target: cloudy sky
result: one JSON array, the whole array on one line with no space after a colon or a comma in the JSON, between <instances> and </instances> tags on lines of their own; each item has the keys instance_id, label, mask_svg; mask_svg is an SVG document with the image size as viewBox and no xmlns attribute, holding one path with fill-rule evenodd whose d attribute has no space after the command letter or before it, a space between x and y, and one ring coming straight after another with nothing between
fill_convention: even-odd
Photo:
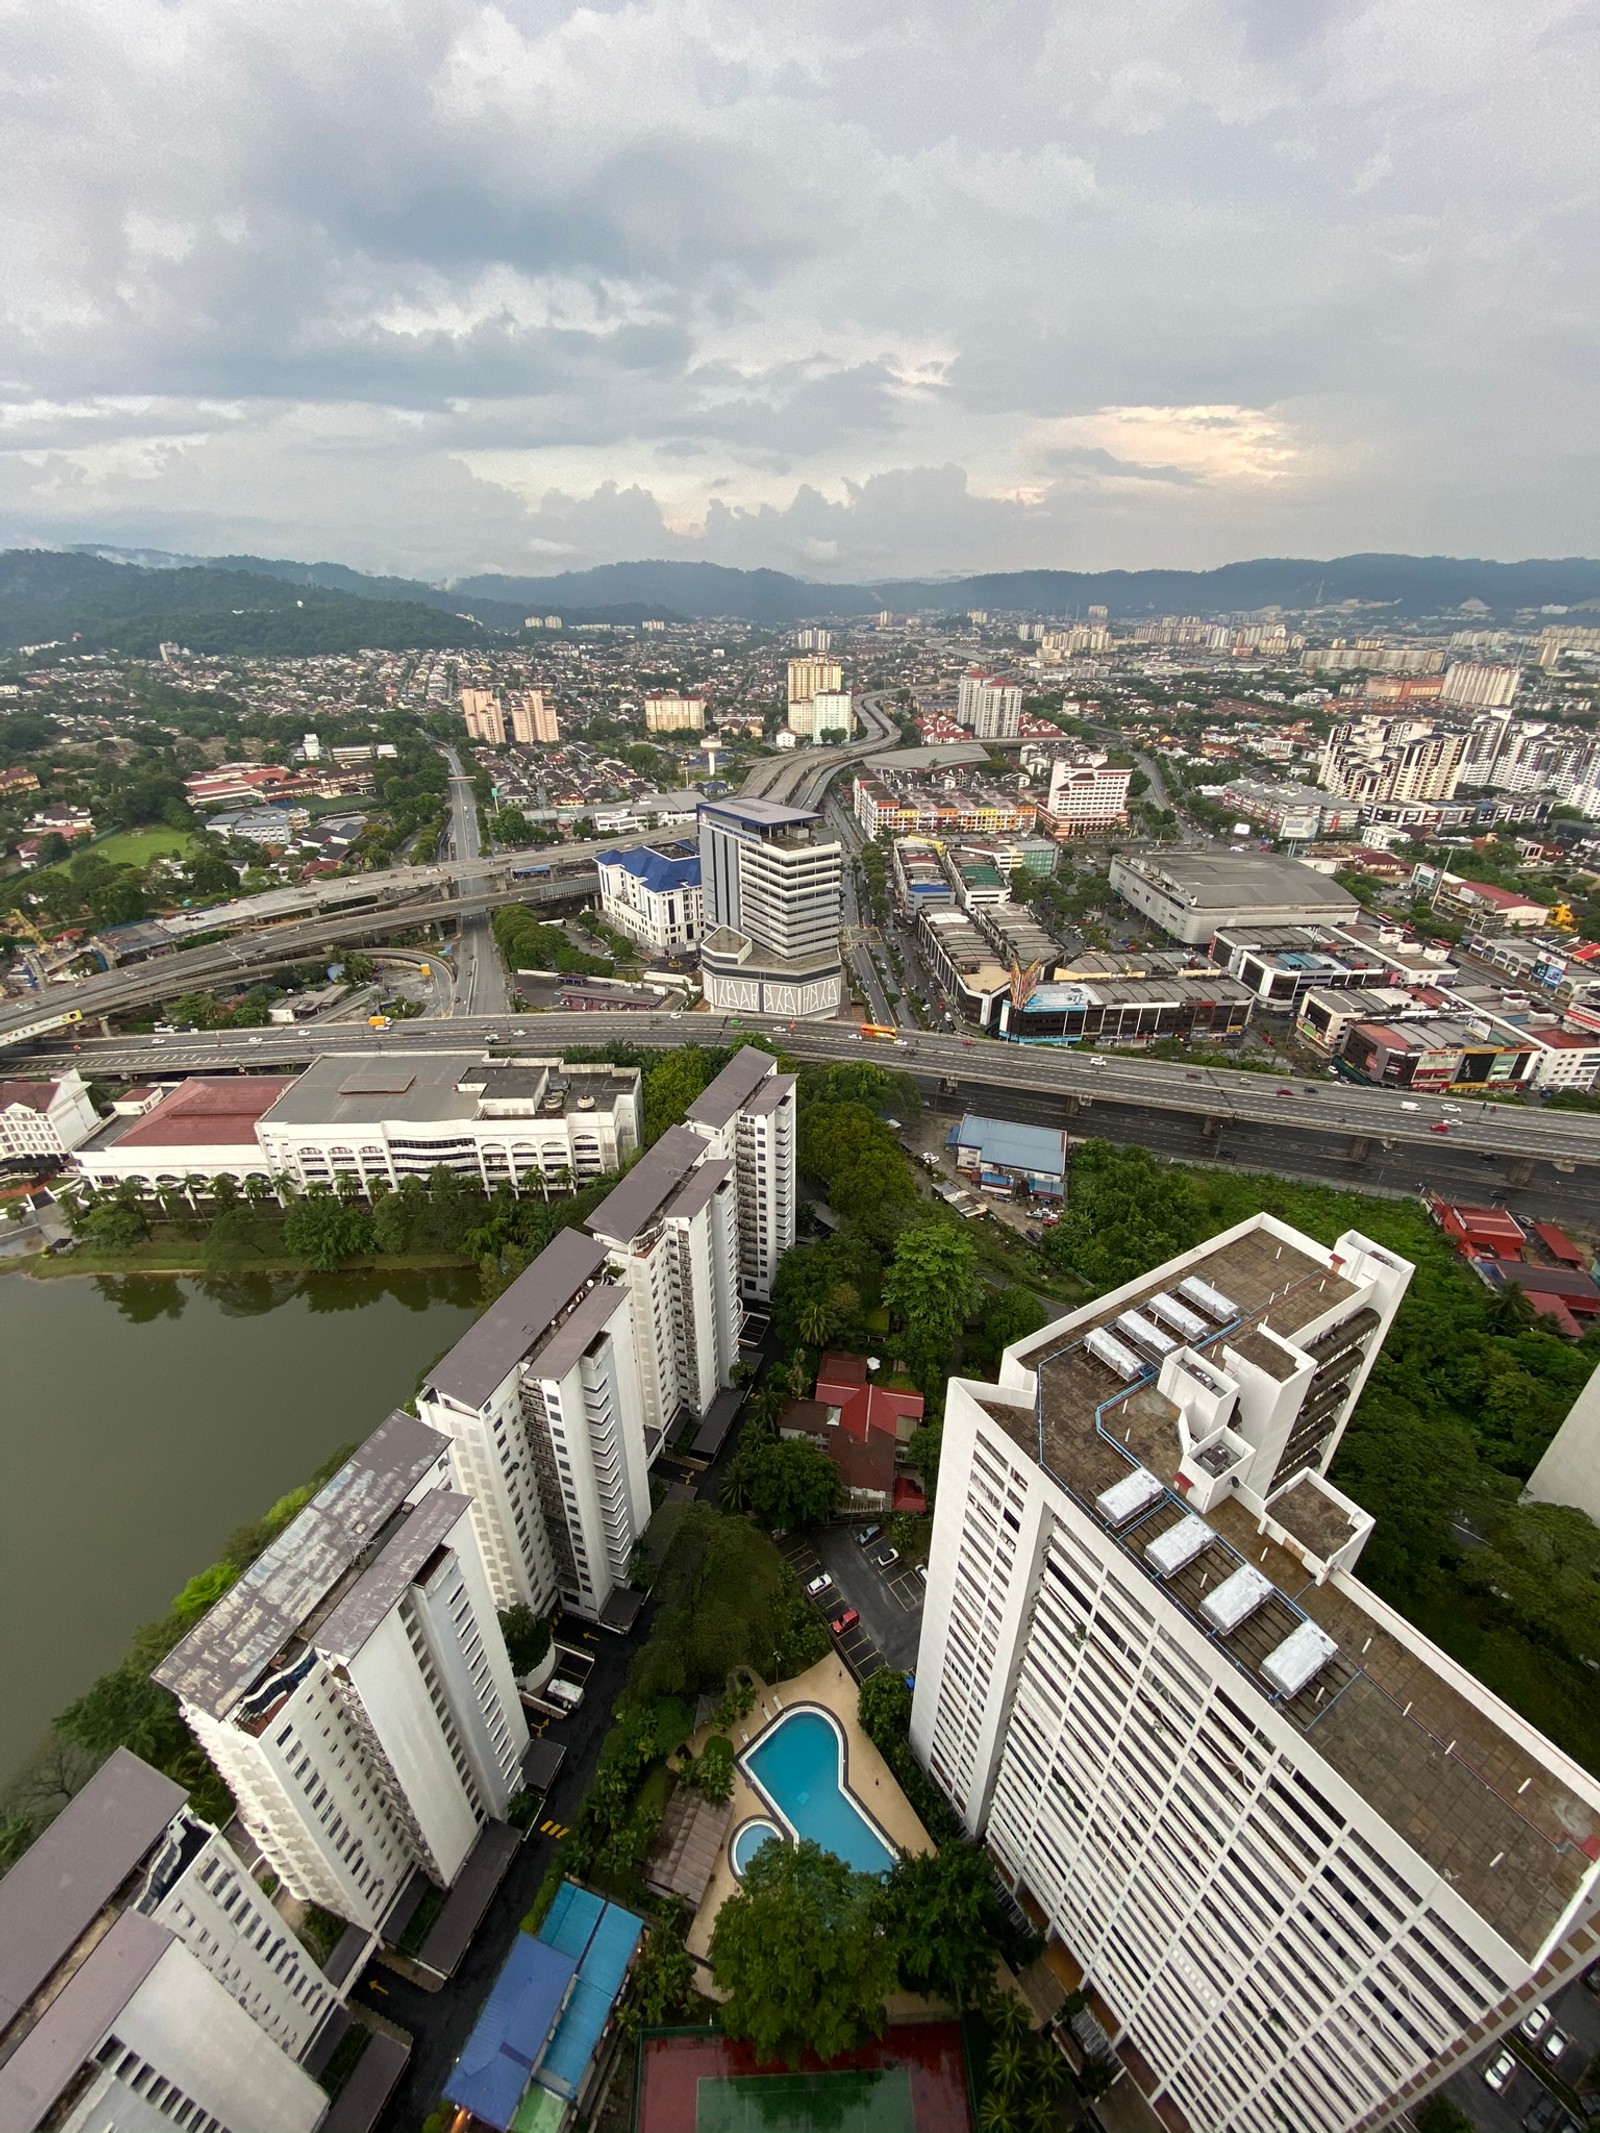
<instances>
[{"instance_id":1,"label":"cloudy sky","mask_svg":"<svg viewBox=\"0 0 1600 2133\"><path fill-rule=\"evenodd\" d=\"M489 568L538 573L657 554L780 567L821 579L1039 566L1207 565L1243 555L1387 548L1507 557L1597 552L1600 0L809 0L658 0L582 6L551 0L1 0L0 540L271 553L442 576Z\"/></svg>"}]
</instances>

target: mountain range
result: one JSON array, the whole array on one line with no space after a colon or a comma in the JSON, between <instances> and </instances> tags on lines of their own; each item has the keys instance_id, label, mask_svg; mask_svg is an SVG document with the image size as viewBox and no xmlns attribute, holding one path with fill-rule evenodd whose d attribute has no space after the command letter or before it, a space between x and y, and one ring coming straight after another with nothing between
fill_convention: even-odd
<instances>
[{"instance_id":1,"label":"mountain range","mask_svg":"<svg viewBox=\"0 0 1600 2133\"><path fill-rule=\"evenodd\" d=\"M1317 613L1325 626L1355 629L1428 617L1504 619L1541 610L1600 609L1600 561L1583 557L1515 562L1376 554L1321 560L1263 557L1206 571L1028 571L850 585L813 583L782 572L663 560L622 563L540 577L485 573L444 584L358 572L343 565L244 555L199 558L146 550L82 548L0 552L0 648L77 638L83 647L147 655L172 640L196 652L280 654L466 646L520 630L527 615L560 614L566 623L733 618L770 627L889 611L992 612L1071 617L1102 604L1117 621L1162 614L1233 615L1271 608Z\"/></svg>"}]
</instances>

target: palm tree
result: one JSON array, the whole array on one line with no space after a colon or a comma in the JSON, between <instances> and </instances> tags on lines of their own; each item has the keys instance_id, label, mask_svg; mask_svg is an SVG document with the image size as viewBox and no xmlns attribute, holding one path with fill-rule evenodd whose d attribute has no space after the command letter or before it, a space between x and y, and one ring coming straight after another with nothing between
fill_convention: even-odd
<instances>
[{"instance_id":1,"label":"palm tree","mask_svg":"<svg viewBox=\"0 0 1600 2133\"><path fill-rule=\"evenodd\" d=\"M751 1500L748 1460L736 1453L727 1466L720 1485L718 1500L720 1508L729 1512L742 1512L749 1509Z\"/></svg>"},{"instance_id":2,"label":"palm tree","mask_svg":"<svg viewBox=\"0 0 1600 2133\"><path fill-rule=\"evenodd\" d=\"M1015 2097L1022 2084L1026 2063L1026 2049L1021 2035L996 2035L988 2056L987 2069L992 2087L1009 2098Z\"/></svg>"},{"instance_id":3,"label":"palm tree","mask_svg":"<svg viewBox=\"0 0 1600 2133\"><path fill-rule=\"evenodd\" d=\"M1012 2099L995 2088L986 2096L977 2114L977 2122L982 2133L1019 2133L1018 2119Z\"/></svg>"},{"instance_id":4,"label":"palm tree","mask_svg":"<svg viewBox=\"0 0 1600 2133\"><path fill-rule=\"evenodd\" d=\"M798 1328L803 1339L810 1345L819 1349L824 1347L835 1329L836 1318L830 1299L812 1298L801 1309L798 1315Z\"/></svg>"},{"instance_id":5,"label":"palm tree","mask_svg":"<svg viewBox=\"0 0 1600 2133\"><path fill-rule=\"evenodd\" d=\"M1488 1330L1497 1335L1511 1336L1526 1331L1537 1323L1538 1315L1524 1290L1514 1282L1508 1281L1487 1305L1485 1315Z\"/></svg>"}]
</instances>

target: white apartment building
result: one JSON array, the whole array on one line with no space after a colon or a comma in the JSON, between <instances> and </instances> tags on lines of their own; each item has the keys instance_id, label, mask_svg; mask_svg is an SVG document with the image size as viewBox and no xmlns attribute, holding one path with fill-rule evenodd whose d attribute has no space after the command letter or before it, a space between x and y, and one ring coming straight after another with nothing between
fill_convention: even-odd
<instances>
[{"instance_id":1,"label":"white apartment building","mask_svg":"<svg viewBox=\"0 0 1600 2133\"><path fill-rule=\"evenodd\" d=\"M1589 1921L1600 1898L1600 1786L1358 1581L1353 1571L1373 1520L1324 1476L1413 1270L1353 1231L1329 1249L1261 1214L1008 1349L996 1385L951 1381L911 1731L914 1748L1056 1948L1058 1975L1078 1974L1123 2066L1172 2133L1358 2133L1390 2122L1596 1951Z\"/></svg>"},{"instance_id":2,"label":"white apartment building","mask_svg":"<svg viewBox=\"0 0 1600 2133\"><path fill-rule=\"evenodd\" d=\"M467 1053L323 1054L280 1094L255 1127L262 1174L286 1177L299 1189L348 1177L365 1192L428 1176L439 1166L482 1183L487 1190L505 1182L520 1192L547 1191L551 1183L588 1182L617 1169L638 1144L639 1075L635 1069L566 1065L552 1059L498 1060Z\"/></svg>"},{"instance_id":3,"label":"white apartment building","mask_svg":"<svg viewBox=\"0 0 1600 2133\"><path fill-rule=\"evenodd\" d=\"M240 1817L289 1891L359 1925L381 1932L418 1872L440 1887L452 1885L489 1821L502 1819L519 1782L528 1733L473 1528L470 1498L451 1487L450 1438L399 1411L388 1418L154 1671L239 1803Z\"/></svg>"},{"instance_id":4,"label":"white apartment building","mask_svg":"<svg viewBox=\"0 0 1600 2133\"><path fill-rule=\"evenodd\" d=\"M458 1486L470 1495L472 1522L497 1610L522 1601L541 1615L560 1602L595 1620L627 1576L629 1556L650 1518L648 1467L663 1439L644 1427L630 1300L622 1286L608 1279L605 1247L577 1230L564 1229L430 1372L417 1398L419 1416L450 1439L452 1470Z\"/></svg>"},{"instance_id":5,"label":"white apartment building","mask_svg":"<svg viewBox=\"0 0 1600 2133\"><path fill-rule=\"evenodd\" d=\"M831 649L832 635L829 630L818 627L807 627L797 631L795 637L796 648L800 653L827 654Z\"/></svg>"},{"instance_id":6,"label":"white apartment building","mask_svg":"<svg viewBox=\"0 0 1600 2133\"><path fill-rule=\"evenodd\" d=\"M468 737L496 745L504 745L506 737L504 714L498 696L491 690L467 687L460 691L460 701Z\"/></svg>"},{"instance_id":7,"label":"white apartment building","mask_svg":"<svg viewBox=\"0 0 1600 2133\"><path fill-rule=\"evenodd\" d=\"M512 740L521 745L552 744L559 740L559 726L555 709L542 690L529 689L513 694L510 700Z\"/></svg>"},{"instance_id":8,"label":"white apartment building","mask_svg":"<svg viewBox=\"0 0 1600 2133\"><path fill-rule=\"evenodd\" d=\"M1491 708L1512 703L1520 684L1521 670L1519 666L1456 661L1445 670L1440 701L1449 705L1472 708Z\"/></svg>"},{"instance_id":9,"label":"white apartment building","mask_svg":"<svg viewBox=\"0 0 1600 2133\"><path fill-rule=\"evenodd\" d=\"M1360 825L1360 810L1353 802L1319 788L1299 783L1233 779L1222 790L1218 803L1286 840L1299 841L1354 832Z\"/></svg>"},{"instance_id":10,"label":"white apartment building","mask_svg":"<svg viewBox=\"0 0 1600 2133\"><path fill-rule=\"evenodd\" d=\"M1388 803L1451 800L1460 780L1469 737L1464 729L1446 727L1433 720L1403 717L1365 717L1341 722L1332 729L1321 762L1319 781L1323 787L1367 807Z\"/></svg>"},{"instance_id":11,"label":"white apartment building","mask_svg":"<svg viewBox=\"0 0 1600 2133\"><path fill-rule=\"evenodd\" d=\"M700 877L700 856L694 844L665 843L600 854L596 863L600 889L600 908L607 921L656 953L677 954L697 945L704 929L704 909Z\"/></svg>"},{"instance_id":12,"label":"white apartment building","mask_svg":"<svg viewBox=\"0 0 1600 2133\"><path fill-rule=\"evenodd\" d=\"M705 722L705 701L704 697L676 694L657 693L646 695L644 699L646 730L652 733L684 730L703 731Z\"/></svg>"},{"instance_id":13,"label":"white apartment building","mask_svg":"<svg viewBox=\"0 0 1600 2133\"><path fill-rule=\"evenodd\" d=\"M794 1241L796 1218L796 1076L779 1073L774 1057L755 1046L744 1046L687 1110L686 1127L704 1140L712 1157L734 1162L737 1205L740 1294L747 1300L769 1302L778 1265Z\"/></svg>"},{"instance_id":14,"label":"white apartment building","mask_svg":"<svg viewBox=\"0 0 1600 2133\"><path fill-rule=\"evenodd\" d=\"M1097 829L1126 823L1131 770L1100 763L1077 762L1060 756L1052 764L1046 807L1061 832L1069 835L1092 834Z\"/></svg>"},{"instance_id":15,"label":"white apartment building","mask_svg":"<svg viewBox=\"0 0 1600 2133\"><path fill-rule=\"evenodd\" d=\"M0 1079L0 1161L36 1158L59 1159L75 1149L101 1125L81 1075L75 1067L54 1080Z\"/></svg>"},{"instance_id":16,"label":"white apartment building","mask_svg":"<svg viewBox=\"0 0 1600 2133\"><path fill-rule=\"evenodd\" d=\"M963 675L959 683L956 716L958 723L971 729L975 739L1007 738L1019 735L1022 715L1022 691L1019 684L974 668Z\"/></svg>"},{"instance_id":17,"label":"white apartment building","mask_svg":"<svg viewBox=\"0 0 1600 2133\"><path fill-rule=\"evenodd\" d=\"M1600 1524L1600 1366L1597 1366L1536 1466L1523 1493L1525 1500L1567 1505L1583 1511L1590 1519Z\"/></svg>"},{"instance_id":18,"label":"white apartment building","mask_svg":"<svg viewBox=\"0 0 1600 2133\"><path fill-rule=\"evenodd\" d=\"M184 1789L124 1749L117 1749L0 1881L0 2124L21 2133L44 2127L140 2133L159 2126L310 2129L321 2123L328 2100L312 2076L348 2023L338 1994L218 1831L189 1811Z\"/></svg>"},{"instance_id":19,"label":"white apartment building","mask_svg":"<svg viewBox=\"0 0 1600 2133\"><path fill-rule=\"evenodd\" d=\"M820 745L829 742L848 741L855 729L854 699L851 692L840 689L818 692L811 700L811 738Z\"/></svg>"},{"instance_id":20,"label":"white apartment building","mask_svg":"<svg viewBox=\"0 0 1600 2133\"><path fill-rule=\"evenodd\" d=\"M819 696L834 697L842 690L843 672L840 663L822 654L810 654L788 660L786 675L786 729L806 739L815 734L814 701Z\"/></svg>"},{"instance_id":21,"label":"white apartment building","mask_svg":"<svg viewBox=\"0 0 1600 2133\"><path fill-rule=\"evenodd\" d=\"M837 840L821 836L818 814L765 800L734 798L701 804L698 814L705 934L701 943L702 984L708 1005L719 1009L750 1010L795 1018L833 1015L843 997L841 848Z\"/></svg>"},{"instance_id":22,"label":"white apartment building","mask_svg":"<svg viewBox=\"0 0 1600 2133\"><path fill-rule=\"evenodd\" d=\"M655 1445L671 1434L681 1414L705 1417L718 1392L730 1383L744 1316L740 1302L740 1230L735 1158L713 1156L705 1139L684 1125L662 1134L588 1219L588 1229L604 1248L613 1280L628 1294L644 1430Z\"/></svg>"}]
</instances>

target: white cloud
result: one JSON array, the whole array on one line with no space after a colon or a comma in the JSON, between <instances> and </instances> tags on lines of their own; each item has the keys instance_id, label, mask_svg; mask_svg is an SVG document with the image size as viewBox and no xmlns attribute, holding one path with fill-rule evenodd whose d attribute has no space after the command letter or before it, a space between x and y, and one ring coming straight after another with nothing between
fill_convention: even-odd
<instances>
[{"instance_id":1,"label":"white cloud","mask_svg":"<svg viewBox=\"0 0 1600 2133\"><path fill-rule=\"evenodd\" d=\"M251 547L437 572L674 552L830 575L1049 563L1211 563L1242 552L1412 545L1498 555L1591 547L1594 414L1596 1L1278 0L1014 0L1002 13L898 0L801 0L774 15L719 0L276 0L10 0L1 102L0 531L15 539L119 539L205 551Z\"/></svg>"}]
</instances>

